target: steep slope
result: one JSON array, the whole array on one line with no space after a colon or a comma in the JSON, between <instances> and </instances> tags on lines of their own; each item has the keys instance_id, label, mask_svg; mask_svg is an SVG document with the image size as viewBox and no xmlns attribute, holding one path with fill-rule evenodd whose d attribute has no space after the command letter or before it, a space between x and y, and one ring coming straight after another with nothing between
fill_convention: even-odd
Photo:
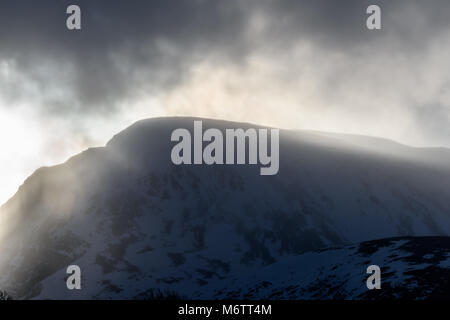
<instances>
[{"instance_id":1,"label":"steep slope","mask_svg":"<svg viewBox=\"0 0 450 320\"><path fill-rule=\"evenodd\" d=\"M227 279L225 286L209 285L197 293L199 298L228 299L381 299L450 299L450 237L399 237L365 242L340 248L325 249L281 258L275 263L248 274L238 275ZM368 266L373 264L378 265L381 269L380 290L368 290L366 284L367 279L371 275L366 272ZM196 297L195 293L190 295Z\"/></svg>"},{"instance_id":2,"label":"steep slope","mask_svg":"<svg viewBox=\"0 0 450 320\"><path fill-rule=\"evenodd\" d=\"M277 262L284 257L331 246L341 246L368 240L397 236L450 235L450 158L448 150L415 149L393 143L362 137L367 143L353 143L342 137L309 132L280 131L280 172L274 176L259 176L259 166L246 165L220 166L195 165L175 166L170 161L170 133L178 127L192 130L194 118L160 118L141 121L117 135L103 148L90 149L59 166L39 169L20 188L16 195L0 209L0 288L19 298L130 298L144 295L150 288L200 287ZM70 264L80 265L83 276L83 290L69 292L65 285L65 268ZM247 128L253 125L203 119L204 128Z\"/></svg>"}]
</instances>

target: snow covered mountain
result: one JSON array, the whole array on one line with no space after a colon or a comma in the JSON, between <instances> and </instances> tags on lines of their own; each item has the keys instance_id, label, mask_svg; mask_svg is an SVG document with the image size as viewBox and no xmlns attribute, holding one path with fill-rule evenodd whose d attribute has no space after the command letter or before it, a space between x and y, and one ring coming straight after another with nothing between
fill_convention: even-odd
<instances>
[{"instance_id":1,"label":"snow covered mountain","mask_svg":"<svg viewBox=\"0 0 450 320\"><path fill-rule=\"evenodd\" d=\"M351 278L342 270L348 267L365 278L365 263L373 262L374 256L365 257L359 250L366 245L357 243L384 238L412 236L450 236L450 150L434 148L413 148L377 138L301 131L280 130L280 169L276 176L260 176L258 166L240 165L173 165L170 158L172 131L177 128L192 129L194 118L156 118L138 122L114 137L105 147L90 149L72 158L62 165L37 170L0 210L0 287L16 298L147 298L156 290L174 292L186 298L205 298L247 295L265 281L271 285L258 297L309 298L370 297L364 281L356 277L352 288L338 289L334 284ZM66 267L71 264L79 265L82 271L82 290L68 290L65 283ZM398 246L413 246L430 238L380 240L376 246L394 252ZM204 128L248 128L254 125L203 119ZM275 286L285 291L290 278L287 271L296 269L291 285L300 287L277 296ZM394 258L384 255L379 267L395 269ZM322 291L319 279L334 289ZM399 255L399 263L409 262L407 255ZM426 254L436 254L434 246ZM443 255L438 262L447 265Z\"/></svg>"}]
</instances>

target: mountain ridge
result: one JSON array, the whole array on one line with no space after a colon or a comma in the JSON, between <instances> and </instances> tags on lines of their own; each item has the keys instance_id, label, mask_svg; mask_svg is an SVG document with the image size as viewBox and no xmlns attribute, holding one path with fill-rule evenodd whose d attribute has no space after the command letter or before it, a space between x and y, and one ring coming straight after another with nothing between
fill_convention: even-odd
<instances>
[{"instance_id":1,"label":"mountain ridge","mask_svg":"<svg viewBox=\"0 0 450 320\"><path fill-rule=\"evenodd\" d=\"M22 185L32 176L39 173L40 171L63 165L75 158L84 155L82 154L93 152L107 147L114 142L115 138L119 137L129 129L152 122L160 120L167 121L175 120L188 121L192 121L196 120L203 121L216 121L218 122L232 124L231 127L266 128L275 128L277 127L260 125L249 122L237 122L230 120L222 120L214 118L191 117L187 116L162 116L160 117L155 117L138 120L119 132L114 134L112 138L108 140L104 146L90 147L70 157L63 162L49 166L42 166L38 168L28 177L24 181ZM332 132L312 130L305 130L281 129L280 130L288 132L294 132L300 134L311 134L315 136L323 136L337 139L338 141L340 137L354 137L362 139L367 139L367 141L375 141L379 140L391 144L414 150L423 151L442 151L450 157L450 148L446 147L439 147L435 146L431 147L417 147L402 143L386 138L382 138L374 136L348 133ZM9 200L15 196L15 194L3 204L0 207L6 204Z\"/></svg>"}]
</instances>

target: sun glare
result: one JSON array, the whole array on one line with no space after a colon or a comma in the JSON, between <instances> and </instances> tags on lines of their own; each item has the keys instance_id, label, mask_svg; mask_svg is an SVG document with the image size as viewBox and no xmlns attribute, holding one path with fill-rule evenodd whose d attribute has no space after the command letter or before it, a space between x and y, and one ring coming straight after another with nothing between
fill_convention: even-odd
<instances>
[{"instance_id":1,"label":"sun glare","mask_svg":"<svg viewBox=\"0 0 450 320\"><path fill-rule=\"evenodd\" d=\"M0 175L2 179L0 187L0 203L3 204L14 194L26 178L33 170L31 163L36 163L36 157L39 147L39 133L32 124L32 120L20 115L17 111L11 110L0 105L0 145L1 149L0 156Z\"/></svg>"}]
</instances>

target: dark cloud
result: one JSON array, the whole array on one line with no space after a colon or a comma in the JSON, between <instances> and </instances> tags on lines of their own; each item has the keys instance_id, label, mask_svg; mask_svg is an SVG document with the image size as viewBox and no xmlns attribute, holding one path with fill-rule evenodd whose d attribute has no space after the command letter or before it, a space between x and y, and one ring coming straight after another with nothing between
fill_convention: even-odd
<instances>
[{"instance_id":1,"label":"dark cloud","mask_svg":"<svg viewBox=\"0 0 450 320\"><path fill-rule=\"evenodd\" d=\"M347 69L333 75L324 75L322 86L331 95L336 88L348 88L338 79L347 78L353 61L359 65L374 63L372 57L378 55L393 56L415 67L427 53L429 44L450 28L450 5L444 0L425 1L413 0L348 0L342 1L320 0L236 0L210 1L206 0L154 1L101 1L97 0L75 1L50 1L1 0L0 5L0 61L9 61L14 77L0 77L3 96L14 105L14 99L36 99L35 104L48 114L65 116L70 113L111 113L122 102L144 92L148 93L172 90L187 80L191 67L207 59L212 59L214 64L244 64L247 57L261 50L271 50L276 53L292 50L298 43L310 43L321 57L336 54L342 55ZM365 28L366 9L369 4L378 4L382 8L383 30L371 33ZM77 3L82 9L82 31L69 31L65 28L66 6ZM262 26L253 30L252 24L259 15ZM274 60L274 63L284 64L292 62Z\"/></svg>"},{"instance_id":2,"label":"dark cloud","mask_svg":"<svg viewBox=\"0 0 450 320\"><path fill-rule=\"evenodd\" d=\"M215 51L225 56L229 55L236 59L246 48L242 45L241 32L244 28L244 13L238 4L232 1L221 2L211 1L45 1L1 1L0 6L0 59L14 59L17 73L25 74L28 79L40 85L44 95L54 87L61 87L69 93L63 97L72 103L65 103L55 98L50 98L45 104L53 109L77 106L82 109L110 107L120 100L140 90L150 90L160 86L171 86L182 80L187 67L205 55L211 54ZM68 31L65 26L66 8L69 4L78 4L82 10L82 31ZM11 84L8 88L8 95L19 95L23 88L19 85L14 89ZM42 64L47 65L45 70L39 69Z\"/></svg>"}]
</instances>

